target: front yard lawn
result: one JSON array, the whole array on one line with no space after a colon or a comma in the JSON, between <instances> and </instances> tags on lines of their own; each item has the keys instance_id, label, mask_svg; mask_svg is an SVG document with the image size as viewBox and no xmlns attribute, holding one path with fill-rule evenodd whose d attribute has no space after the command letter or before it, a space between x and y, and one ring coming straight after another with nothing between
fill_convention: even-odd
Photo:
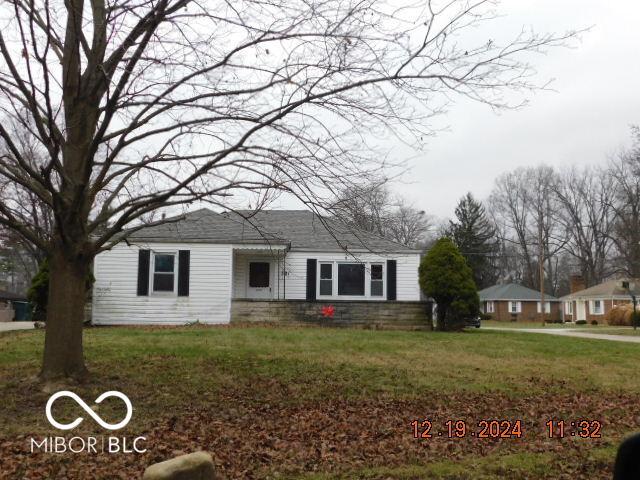
<instances>
[{"instance_id":1,"label":"front yard lawn","mask_svg":"<svg viewBox=\"0 0 640 480\"><path fill-rule=\"evenodd\" d=\"M89 403L106 390L119 390L129 396L135 408L131 423L117 435L146 436L148 453L111 455L29 453L29 438L62 434L49 427L43 409L51 393L44 393L35 380L43 343L43 331L0 333L0 478L139 478L146 465L185 452L203 449L212 453L222 478L384 479L609 478L616 445L622 436L640 428L638 410L640 345L553 336L476 330L459 333L376 331L319 328L217 327L185 327L181 328L92 328L85 331L86 354L92 377L87 384L70 388ZM549 418L601 420L603 438L547 438L545 423ZM482 419L522 420L522 439L480 439L470 434ZM432 439L413 439L411 421L428 418L433 424ZM61 400L55 411L59 421L70 421L82 414L77 405ZM446 420L465 420L469 433L463 438L447 439ZM115 399L99 406L100 415L115 422L121 419L121 404ZM89 417L73 432L73 436L104 434Z\"/></svg>"}]
</instances>

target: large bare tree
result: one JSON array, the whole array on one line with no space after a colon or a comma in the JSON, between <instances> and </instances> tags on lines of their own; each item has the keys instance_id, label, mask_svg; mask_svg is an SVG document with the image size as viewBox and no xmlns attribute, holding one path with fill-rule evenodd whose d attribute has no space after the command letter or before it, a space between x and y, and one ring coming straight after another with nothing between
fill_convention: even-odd
<instances>
[{"instance_id":1,"label":"large bare tree","mask_svg":"<svg viewBox=\"0 0 640 480\"><path fill-rule=\"evenodd\" d=\"M605 169L590 167L578 168L572 167L562 172L553 189L560 205L558 219L564 225L564 229L569 235L563 250L570 255L572 264L576 265L587 286L592 286L605 280L611 273L611 260L613 245L611 234L614 224L614 212L612 203L614 194L614 184L612 176Z\"/></svg>"},{"instance_id":2,"label":"large bare tree","mask_svg":"<svg viewBox=\"0 0 640 480\"><path fill-rule=\"evenodd\" d=\"M274 191L286 191L318 211L340 186L356 183L382 168L366 142L389 129L405 140L419 142L422 135L430 133L428 121L456 94L499 108L519 105L521 96L505 98L505 91L523 93L535 87L526 55L563 43L576 34L539 35L526 30L507 43L492 37L487 21L496 15L493 1L400 2L377 0L204 0L6 0L2 5L0 36L0 135L7 153L0 158L0 182L36 196L50 211L55 221L50 235L43 237L31 217L14 200L0 203L0 222L46 252L50 260L51 278L42 378L83 377L86 373L81 340L85 278L95 255L141 226L164 221L153 212L202 200L223 206L233 205L234 195L253 191L258 205ZM28 129L46 154L40 164L24 157L7 126L13 121Z\"/></svg>"},{"instance_id":3,"label":"large bare tree","mask_svg":"<svg viewBox=\"0 0 640 480\"><path fill-rule=\"evenodd\" d=\"M616 254L615 263L618 270L626 275L636 278L640 278L640 128L634 127L633 132L635 142L633 147L620 153L617 157L609 162L607 173L613 186L610 206L615 215L612 229L607 232L615 245Z\"/></svg>"},{"instance_id":4,"label":"large bare tree","mask_svg":"<svg viewBox=\"0 0 640 480\"><path fill-rule=\"evenodd\" d=\"M556 294L560 278L556 272L559 264L557 255L563 250L567 240L566 227L558 221L559 203L554 193L559 179L553 168L543 165L535 167L520 168L497 177L489 202L503 244L511 244L515 246L522 270L521 277L524 284L531 288L540 288L541 281L545 283L546 290Z\"/></svg>"}]
</instances>

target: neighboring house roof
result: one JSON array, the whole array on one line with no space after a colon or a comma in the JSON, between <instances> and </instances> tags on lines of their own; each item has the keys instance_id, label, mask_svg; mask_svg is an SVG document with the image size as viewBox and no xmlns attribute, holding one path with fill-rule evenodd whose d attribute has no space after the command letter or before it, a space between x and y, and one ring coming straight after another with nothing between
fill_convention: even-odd
<instances>
[{"instance_id":1,"label":"neighboring house roof","mask_svg":"<svg viewBox=\"0 0 640 480\"><path fill-rule=\"evenodd\" d=\"M350 227L334 218L321 217L311 211L303 210L267 210L255 212L247 211L217 213L207 209L202 209L168 219L166 223L141 229L127 237L129 241L186 242L243 244L288 245L292 250L325 251L352 251L394 252L418 253L417 251L382 237Z\"/></svg>"},{"instance_id":2,"label":"neighboring house roof","mask_svg":"<svg viewBox=\"0 0 640 480\"><path fill-rule=\"evenodd\" d=\"M22 295L21 295L11 292L3 290L0 290L0 300L8 300L23 301L27 299Z\"/></svg>"},{"instance_id":3,"label":"neighboring house roof","mask_svg":"<svg viewBox=\"0 0 640 480\"><path fill-rule=\"evenodd\" d=\"M629 292L622 287L622 281L629 281L634 294L640 296L640 279L627 279L613 279L577 292L564 296L563 299L588 298L617 298L621 297L625 298L629 298Z\"/></svg>"},{"instance_id":4,"label":"neighboring house roof","mask_svg":"<svg viewBox=\"0 0 640 480\"><path fill-rule=\"evenodd\" d=\"M508 284L499 284L489 287L478 292L481 301L540 301L540 292L523 286L518 284L510 283ZM555 302L561 300L551 295L545 293L545 301Z\"/></svg>"}]
</instances>

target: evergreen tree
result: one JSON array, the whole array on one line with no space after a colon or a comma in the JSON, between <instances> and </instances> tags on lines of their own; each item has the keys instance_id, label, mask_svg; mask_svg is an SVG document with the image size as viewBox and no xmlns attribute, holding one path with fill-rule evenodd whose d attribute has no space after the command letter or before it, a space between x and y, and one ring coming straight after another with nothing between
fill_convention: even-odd
<instances>
[{"instance_id":1,"label":"evergreen tree","mask_svg":"<svg viewBox=\"0 0 640 480\"><path fill-rule=\"evenodd\" d=\"M479 298L471 269L455 245L449 238L444 237L439 239L423 258L419 268L419 279L420 287L426 295L434 299L437 305L436 328L440 330L451 330L463 326L466 319L478 315L479 311Z\"/></svg>"},{"instance_id":2,"label":"evergreen tree","mask_svg":"<svg viewBox=\"0 0 640 480\"><path fill-rule=\"evenodd\" d=\"M494 257L498 254L499 246L495 228L487 216L484 206L473 197L471 193L467 193L459 202L455 210L456 221L449 221L448 234L463 255L473 272L474 281L480 290L496 283L498 275Z\"/></svg>"}]
</instances>

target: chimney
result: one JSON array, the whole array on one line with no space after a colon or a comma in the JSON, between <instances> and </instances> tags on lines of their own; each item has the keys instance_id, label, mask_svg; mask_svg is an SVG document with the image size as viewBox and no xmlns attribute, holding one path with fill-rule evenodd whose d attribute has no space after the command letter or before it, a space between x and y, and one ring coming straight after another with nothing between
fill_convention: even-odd
<instances>
[{"instance_id":1,"label":"chimney","mask_svg":"<svg viewBox=\"0 0 640 480\"><path fill-rule=\"evenodd\" d=\"M585 289L586 285L584 279L581 275L572 275L570 278L570 293L572 294Z\"/></svg>"}]
</instances>

